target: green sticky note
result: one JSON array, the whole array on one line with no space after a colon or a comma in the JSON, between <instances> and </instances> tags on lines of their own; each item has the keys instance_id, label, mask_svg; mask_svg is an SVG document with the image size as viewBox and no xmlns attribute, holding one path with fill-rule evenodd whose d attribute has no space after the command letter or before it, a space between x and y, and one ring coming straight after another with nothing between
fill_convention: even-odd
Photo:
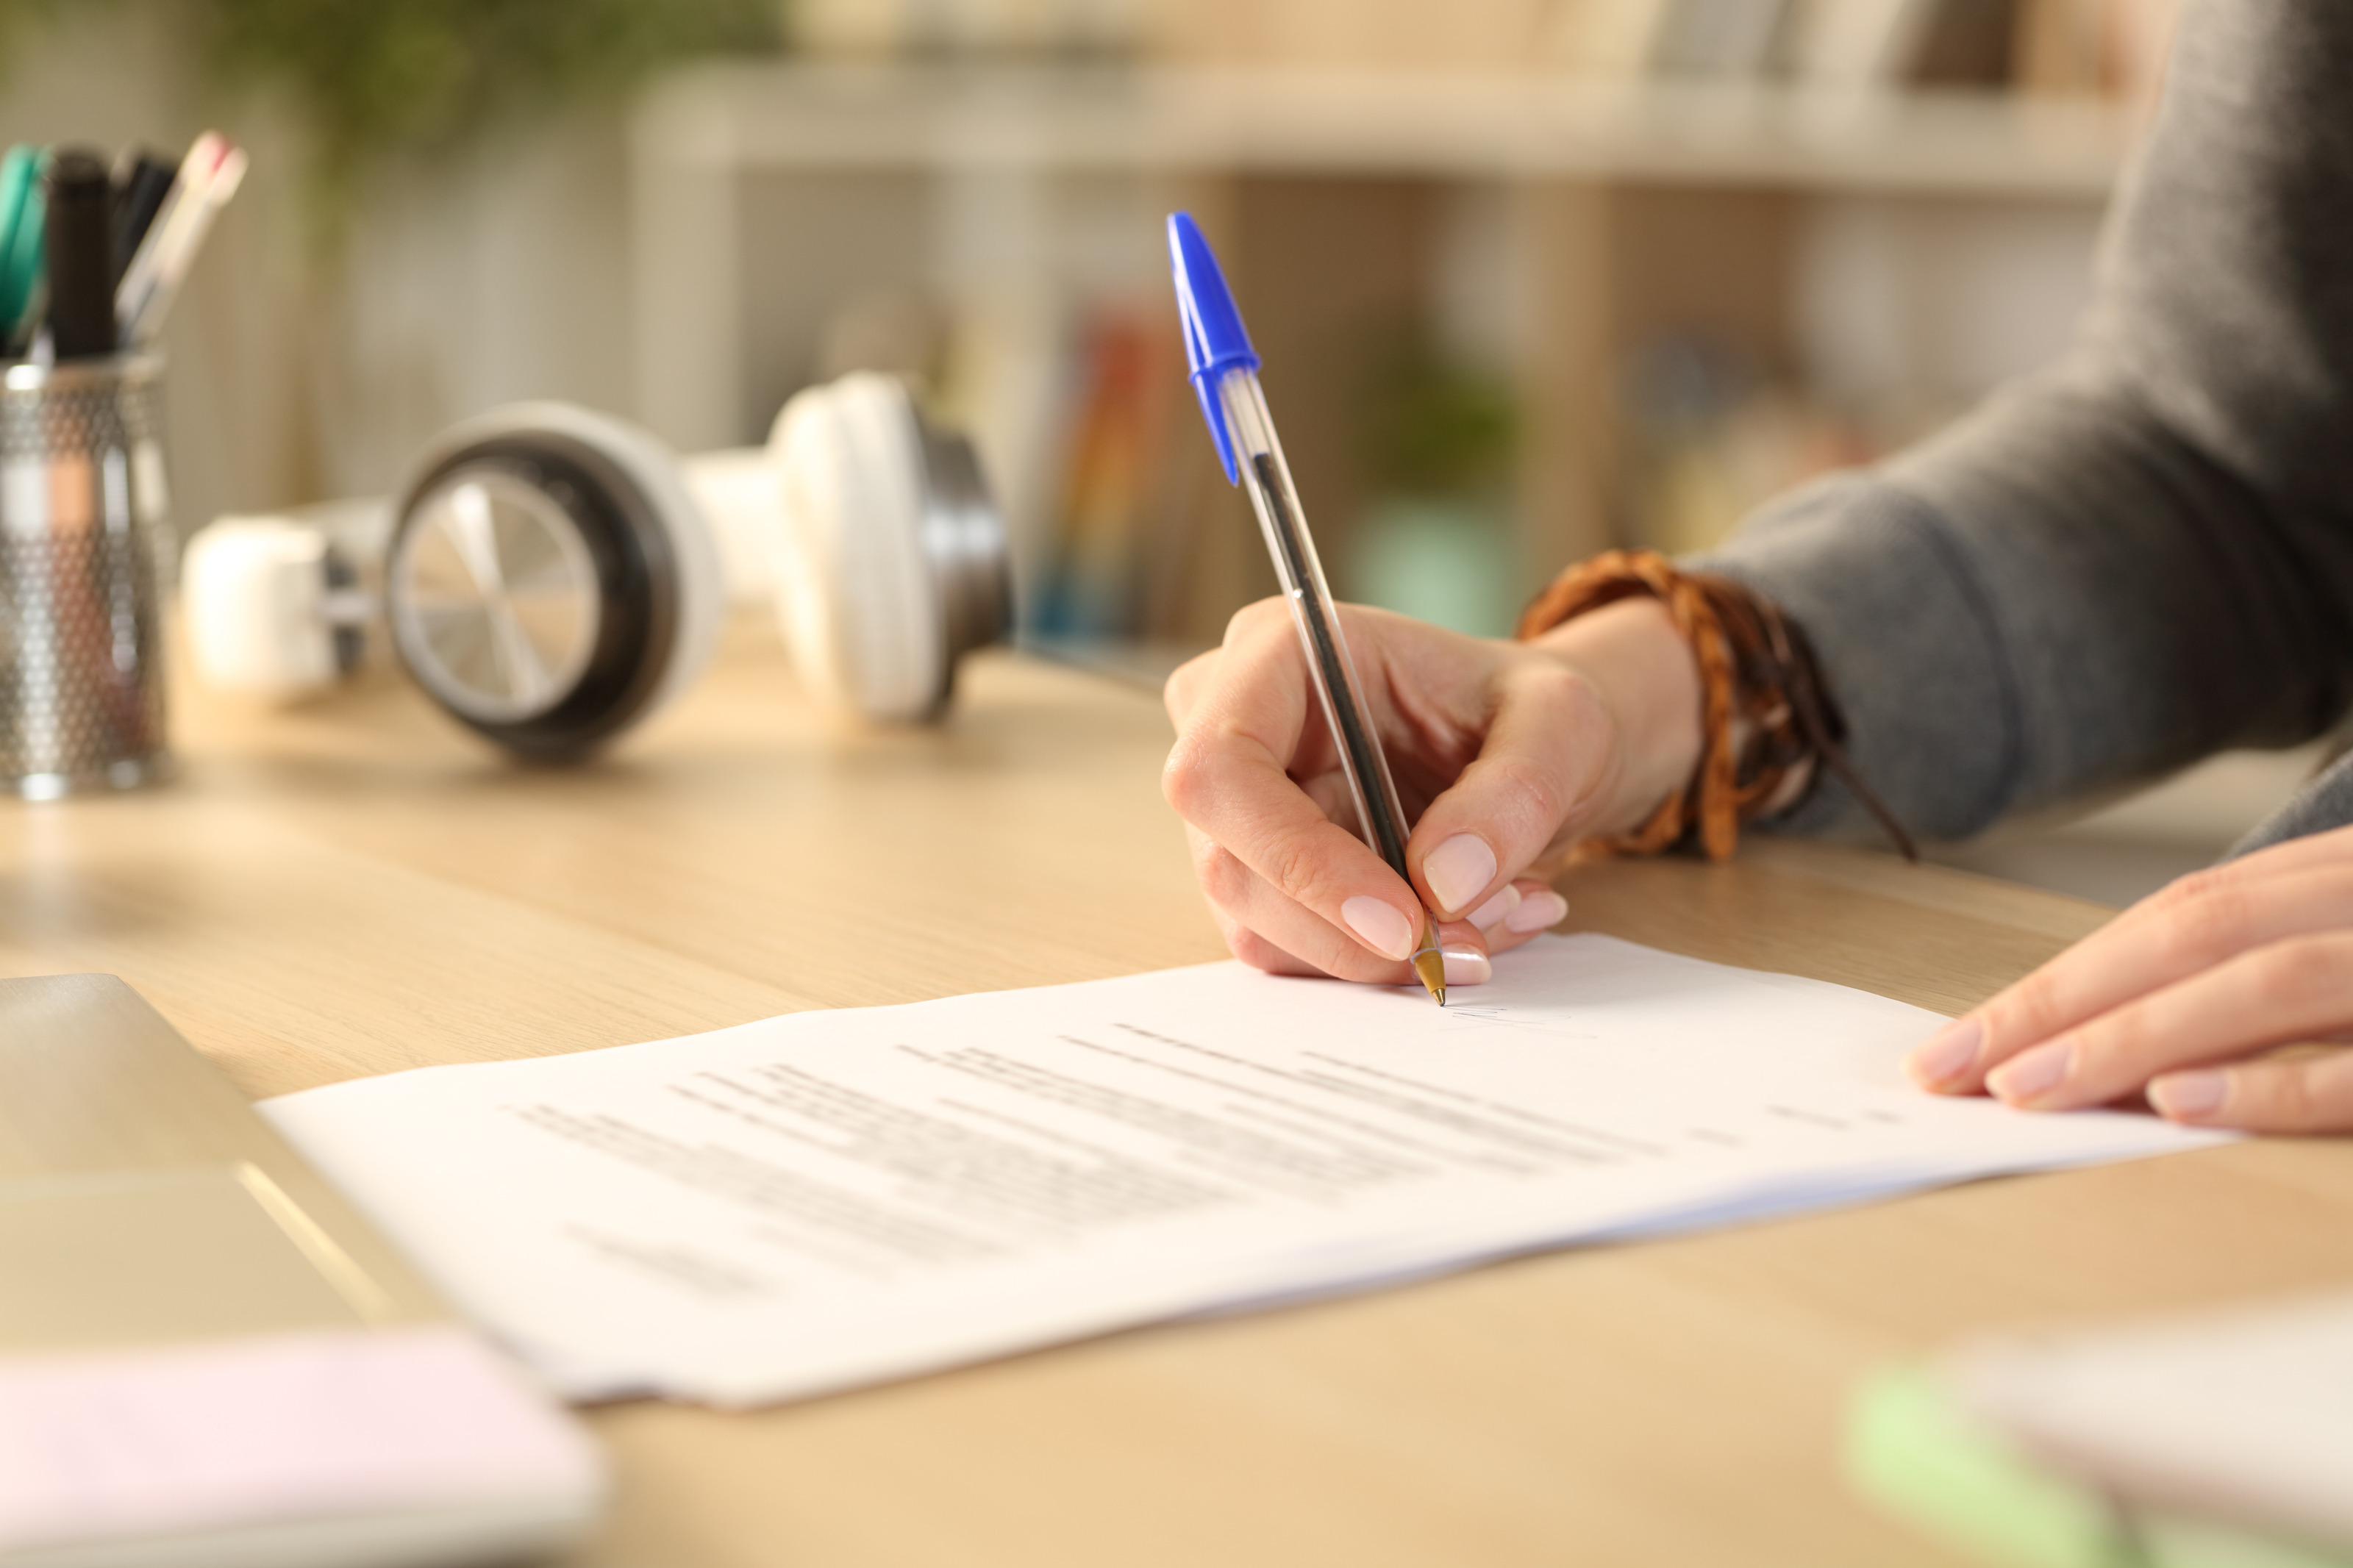
<instances>
[{"instance_id":1,"label":"green sticky note","mask_svg":"<svg viewBox=\"0 0 2353 1568\"><path fill-rule=\"evenodd\" d=\"M1862 1388L1850 1412L1843 1467L1851 1487L1883 1510L1995 1568L2353 1568L2353 1556L2158 1510L2126 1509L2088 1487L2043 1468L1968 1414L1930 1369L1908 1366L1882 1373Z\"/></svg>"}]
</instances>

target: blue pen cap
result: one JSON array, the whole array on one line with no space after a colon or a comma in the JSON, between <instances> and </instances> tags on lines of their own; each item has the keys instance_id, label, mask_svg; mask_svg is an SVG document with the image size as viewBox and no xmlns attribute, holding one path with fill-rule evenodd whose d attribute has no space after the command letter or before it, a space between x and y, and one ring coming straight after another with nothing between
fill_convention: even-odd
<instances>
[{"instance_id":1,"label":"blue pen cap","mask_svg":"<svg viewBox=\"0 0 2353 1568\"><path fill-rule=\"evenodd\" d=\"M1175 284L1191 379L1229 482L1238 482L1239 474L1229 429L1217 402L1216 384L1222 374L1239 366L1256 371L1261 363L1252 346L1213 252L1190 214L1180 212L1169 216L1167 228Z\"/></svg>"}]
</instances>

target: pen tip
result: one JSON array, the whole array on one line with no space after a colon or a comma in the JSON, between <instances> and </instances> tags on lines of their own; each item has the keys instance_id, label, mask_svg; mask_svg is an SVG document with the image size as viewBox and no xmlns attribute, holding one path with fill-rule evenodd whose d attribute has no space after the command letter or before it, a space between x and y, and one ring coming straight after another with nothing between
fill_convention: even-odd
<instances>
[{"instance_id":1,"label":"pen tip","mask_svg":"<svg viewBox=\"0 0 2353 1568\"><path fill-rule=\"evenodd\" d=\"M1440 1005L1444 1006L1446 991L1442 955L1433 945L1415 953L1411 961L1411 965L1417 976Z\"/></svg>"}]
</instances>

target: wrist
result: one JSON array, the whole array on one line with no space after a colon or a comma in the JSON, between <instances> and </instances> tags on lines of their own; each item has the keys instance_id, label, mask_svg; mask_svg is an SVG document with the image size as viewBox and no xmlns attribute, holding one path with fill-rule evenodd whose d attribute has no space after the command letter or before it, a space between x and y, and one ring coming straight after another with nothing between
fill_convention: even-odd
<instances>
[{"instance_id":1,"label":"wrist","mask_svg":"<svg viewBox=\"0 0 2353 1568\"><path fill-rule=\"evenodd\" d=\"M1664 603L1646 595L1627 597L1577 616L1531 640L1526 646L1562 659L1592 687L1613 723L1617 756L1611 782L1597 799L1588 820L1577 825L1581 837L1628 833L1647 820L1673 792L1689 784L1699 764L1703 745L1703 685L1696 658Z\"/></svg>"},{"instance_id":2,"label":"wrist","mask_svg":"<svg viewBox=\"0 0 2353 1568\"><path fill-rule=\"evenodd\" d=\"M1817 764L1829 770L1881 824L1896 847L1915 862L1918 852L1900 822L1861 777L1840 746L1843 727L1802 631L1771 599L1731 577L1680 568L1654 551L1610 551L1565 571L1534 600L1520 620L1524 638L1554 637L1564 656L1596 671L1601 700L1625 730L1623 747L1612 747L1612 764L1622 776L1609 815L1615 820L1626 804L1655 797L1658 809L1635 830L1605 840L1608 851L1650 853L1688 841L1720 861L1735 853L1742 826L1795 804ZM1628 599L1653 601L1657 618L1617 606ZM1680 656L1664 651L1669 632L1689 647ZM1692 736L1694 689L1698 735Z\"/></svg>"}]
</instances>

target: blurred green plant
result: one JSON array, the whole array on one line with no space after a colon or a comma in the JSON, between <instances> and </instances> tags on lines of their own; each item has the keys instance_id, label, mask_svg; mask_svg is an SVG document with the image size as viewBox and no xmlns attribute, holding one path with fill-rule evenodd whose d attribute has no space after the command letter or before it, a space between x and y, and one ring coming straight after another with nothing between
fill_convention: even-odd
<instances>
[{"instance_id":1,"label":"blurred green plant","mask_svg":"<svg viewBox=\"0 0 2353 1568\"><path fill-rule=\"evenodd\" d=\"M1518 419L1513 391L1503 378L1441 352L1425 322L1410 318L1358 331L1356 351L1361 370L1354 424L1366 504L1342 538L1341 590L1352 597L1476 636L1507 634L1517 595L1509 509Z\"/></svg>"},{"instance_id":2,"label":"blurred green plant","mask_svg":"<svg viewBox=\"0 0 2353 1568\"><path fill-rule=\"evenodd\" d=\"M776 0L0 0L0 64L14 66L26 26L103 3L157 6L183 27L217 86L280 94L301 116L314 141L312 174L328 208L339 211L370 166L400 157L446 155L493 124L624 92L664 64L700 54L774 49L779 45L783 9Z\"/></svg>"},{"instance_id":3,"label":"blurred green plant","mask_svg":"<svg viewBox=\"0 0 2353 1568\"><path fill-rule=\"evenodd\" d=\"M1433 350L1419 333L1398 332L1374 355L1363 384L1357 425L1363 469L1377 492L1422 497L1487 495L1507 485L1516 431L1515 407L1510 388L1497 377L1451 362Z\"/></svg>"},{"instance_id":4,"label":"blurred green plant","mask_svg":"<svg viewBox=\"0 0 2353 1568\"><path fill-rule=\"evenodd\" d=\"M322 173L345 178L379 155L445 153L496 121L625 91L651 70L689 55L776 47L782 15L776 0L177 0L196 12L208 59L226 84L281 89L301 109L316 136Z\"/></svg>"}]
</instances>

